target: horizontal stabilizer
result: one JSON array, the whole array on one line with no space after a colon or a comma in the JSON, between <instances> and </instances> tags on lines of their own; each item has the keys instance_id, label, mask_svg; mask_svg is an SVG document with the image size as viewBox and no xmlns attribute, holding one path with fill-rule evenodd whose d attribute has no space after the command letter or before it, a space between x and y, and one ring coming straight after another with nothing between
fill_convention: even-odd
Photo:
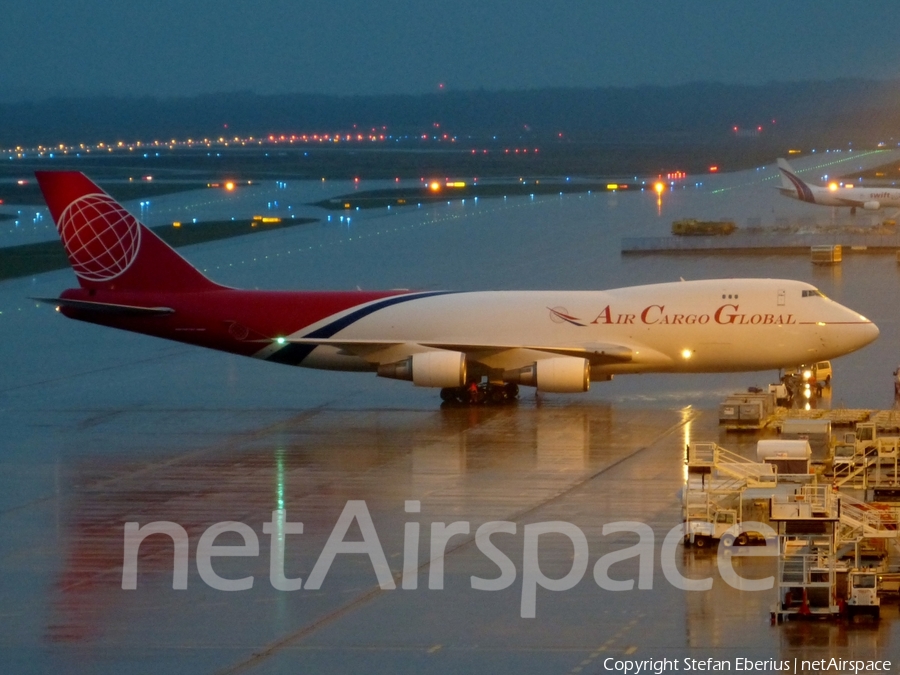
<instances>
[{"instance_id":1,"label":"horizontal stabilizer","mask_svg":"<svg viewBox=\"0 0 900 675\"><path fill-rule=\"evenodd\" d=\"M146 307L86 301L62 298L31 298L37 301L61 307L85 311L122 316L152 316L173 314L175 310L167 307Z\"/></svg>"}]
</instances>

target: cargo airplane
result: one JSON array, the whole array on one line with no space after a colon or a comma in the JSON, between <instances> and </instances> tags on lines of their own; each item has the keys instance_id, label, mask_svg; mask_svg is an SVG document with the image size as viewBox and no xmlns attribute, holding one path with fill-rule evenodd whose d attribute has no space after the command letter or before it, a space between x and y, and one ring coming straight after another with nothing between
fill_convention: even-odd
<instances>
[{"instance_id":1,"label":"cargo airplane","mask_svg":"<svg viewBox=\"0 0 900 675\"><path fill-rule=\"evenodd\" d=\"M830 359L860 348L874 340L880 332L870 320L828 298L809 284L791 280L739 279L684 281L597 291L299 291L240 290L220 285L207 278L80 172L37 172L37 178L80 285L46 301L70 318L289 365L332 370L373 372L382 377L411 381L418 386L441 388L442 399L467 403L515 398L520 384L551 392L584 392L592 381L610 380L616 374L655 372L685 373L766 370Z\"/></svg>"},{"instance_id":2,"label":"cargo airplane","mask_svg":"<svg viewBox=\"0 0 900 675\"><path fill-rule=\"evenodd\" d=\"M854 214L857 207L869 210L900 207L900 188L875 188L855 187L848 185L842 187L833 182L826 187L810 185L799 178L785 159L779 158L777 162L783 183L778 189L783 195L809 203L828 206L849 207Z\"/></svg>"}]
</instances>

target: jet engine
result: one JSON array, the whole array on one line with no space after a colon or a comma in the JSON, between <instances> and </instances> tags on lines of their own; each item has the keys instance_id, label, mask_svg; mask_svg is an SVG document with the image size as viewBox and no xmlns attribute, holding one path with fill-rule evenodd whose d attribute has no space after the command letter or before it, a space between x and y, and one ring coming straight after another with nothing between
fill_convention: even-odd
<instances>
[{"instance_id":1,"label":"jet engine","mask_svg":"<svg viewBox=\"0 0 900 675\"><path fill-rule=\"evenodd\" d=\"M863 204L863 208L866 210L877 210L881 208L880 202L876 201L868 201Z\"/></svg>"},{"instance_id":2,"label":"jet engine","mask_svg":"<svg viewBox=\"0 0 900 675\"><path fill-rule=\"evenodd\" d=\"M536 386L539 391L562 393L576 393L588 391L590 386L590 364L588 360L582 358L562 356L543 359L531 365L517 370L503 372L503 381L530 386Z\"/></svg>"},{"instance_id":3,"label":"jet engine","mask_svg":"<svg viewBox=\"0 0 900 675\"><path fill-rule=\"evenodd\" d=\"M453 351L432 351L415 354L399 362L379 365L377 371L378 376L394 379L411 380L416 386L431 387L458 387L466 385L467 375L466 358L464 353Z\"/></svg>"}]
</instances>

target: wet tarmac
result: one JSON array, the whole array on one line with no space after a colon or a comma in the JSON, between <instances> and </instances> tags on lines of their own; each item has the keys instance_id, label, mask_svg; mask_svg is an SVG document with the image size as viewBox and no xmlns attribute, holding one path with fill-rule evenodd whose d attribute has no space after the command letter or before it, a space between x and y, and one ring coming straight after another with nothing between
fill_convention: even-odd
<instances>
[{"instance_id":1,"label":"wet tarmac","mask_svg":"<svg viewBox=\"0 0 900 675\"><path fill-rule=\"evenodd\" d=\"M601 673L623 660L682 659L757 660L895 658L900 640L897 604L886 605L881 623L768 623L775 592L741 591L723 582L714 556L664 546L666 535L679 523L685 442L711 439L734 449L751 440L719 430L714 406L727 393L772 379L775 373L686 376L634 376L597 384L584 396L525 394L515 406L441 409L435 392L373 377L285 368L67 321L26 298L54 294L75 281L68 271L0 283L0 332L5 342L0 380L0 533L0 672L23 673L229 673ZM185 248L182 253L220 282L251 287L591 288L710 276L782 276L811 280L827 294L871 317L883 330L876 344L836 362L831 406L891 407L891 374L900 354L896 309L887 303L900 279L894 258L849 255L839 269L815 270L805 258L621 259L617 241L628 233L661 233L678 216L778 217L797 208L752 172L718 177L720 187L669 193L660 207L648 193L486 201L371 215L349 225L332 223ZM165 522L183 527L188 539L186 589L175 589L177 564L170 539L154 534L141 545L134 591L122 589L126 525ZM250 589L229 592L212 587L197 554L207 528L225 521L244 523L253 534L224 533L216 546L258 543L257 555L212 557L211 568L221 579L253 579ZM645 524L653 535L652 569L633 557L597 567L598 561L639 541L635 533L602 531L622 521ZM357 515L342 540L368 552L337 553L318 589L313 582L330 538L348 507ZM271 530L284 541L284 577L304 581L300 590L275 590ZM733 558L734 570L749 579L774 573L772 558ZM536 587L531 619L527 578L566 579L572 570L584 570L565 591ZM666 576L672 562L685 577L714 580L709 591L681 591ZM475 540L478 527L493 520L507 523L490 538L496 549ZM500 590L475 589L473 579L504 579ZM634 579L631 590L600 588L598 577L608 586ZM286 511L287 527L272 519L277 509ZM289 534L290 523L301 523L303 534ZM417 523L419 546L408 543Z\"/></svg>"}]
</instances>

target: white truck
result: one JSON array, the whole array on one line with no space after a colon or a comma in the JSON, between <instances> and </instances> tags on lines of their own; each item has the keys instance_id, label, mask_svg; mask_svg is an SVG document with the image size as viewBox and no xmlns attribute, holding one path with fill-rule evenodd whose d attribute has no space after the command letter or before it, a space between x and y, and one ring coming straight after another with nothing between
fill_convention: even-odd
<instances>
[{"instance_id":1,"label":"white truck","mask_svg":"<svg viewBox=\"0 0 900 675\"><path fill-rule=\"evenodd\" d=\"M705 548L715 546L720 540L727 546L744 546L763 539L762 535L756 532L740 532L735 535L727 531L741 522L740 514L735 509L716 509L707 517L688 517L684 523L684 541L686 545L692 545L697 548Z\"/></svg>"},{"instance_id":2,"label":"white truck","mask_svg":"<svg viewBox=\"0 0 900 675\"><path fill-rule=\"evenodd\" d=\"M875 570L867 569L852 569L848 575L848 581L846 607L847 615L850 620L857 614L867 614L877 620L880 616L880 598L878 592L878 574Z\"/></svg>"}]
</instances>

